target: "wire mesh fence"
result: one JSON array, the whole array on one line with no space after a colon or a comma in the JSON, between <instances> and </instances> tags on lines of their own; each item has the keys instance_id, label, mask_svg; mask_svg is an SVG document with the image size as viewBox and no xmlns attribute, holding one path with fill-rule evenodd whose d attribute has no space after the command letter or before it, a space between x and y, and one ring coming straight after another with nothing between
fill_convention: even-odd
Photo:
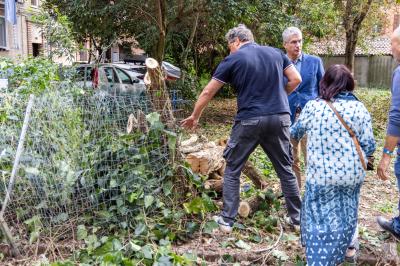
<instances>
[{"instance_id":1,"label":"wire mesh fence","mask_svg":"<svg viewBox=\"0 0 400 266\"><path fill-rule=\"evenodd\" d=\"M127 223L134 213L137 200L147 195L154 196L160 191L160 183L168 176L172 174L171 155L174 151L176 135L173 129L167 128L160 120L160 115L152 110L152 104L145 93L119 96L98 92L88 95L59 90L47 91L35 99L15 184L5 214L5 220L10 225L40 226L42 228L50 228L54 226L63 226L85 218L92 219ZM5 197L27 102L26 96L8 93L0 95L0 199ZM179 102L174 102L174 109L179 118L181 109Z\"/></svg>"}]
</instances>

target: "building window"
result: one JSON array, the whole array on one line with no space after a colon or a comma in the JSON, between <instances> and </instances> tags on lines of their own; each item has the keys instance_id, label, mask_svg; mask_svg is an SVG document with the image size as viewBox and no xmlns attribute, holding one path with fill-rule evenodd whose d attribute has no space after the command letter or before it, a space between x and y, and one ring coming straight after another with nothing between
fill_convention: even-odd
<instances>
[{"instance_id":1,"label":"building window","mask_svg":"<svg viewBox=\"0 0 400 266\"><path fill-rule=\"evenodd\" d=\"M38 7L39 5L39 0L31 0L31 6Z\"/></svg>"},{"instance_id":2,"label":"building window","mask_svg":"<svg viewBox=\"0 0 400 266\"><path fill-rule=\"evenodd\" d=\"M7 46L7 41L6 43L7 38L6 31L6 22L4 17L0 16L0 48L6 48Z\"/></svg>"}]
</instances>

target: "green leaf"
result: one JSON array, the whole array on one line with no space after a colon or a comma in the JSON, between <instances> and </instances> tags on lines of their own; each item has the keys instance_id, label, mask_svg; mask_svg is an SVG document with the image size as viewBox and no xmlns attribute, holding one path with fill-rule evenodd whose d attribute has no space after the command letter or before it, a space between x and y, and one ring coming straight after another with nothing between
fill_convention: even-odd
<instances>
[{"instance_id":1,"label":"green leaf","mask_svg":"<svg viewBox=\"0 0 400 266\"><path fill-rule=\"evenodd\" d=\"M153 257L153 251L151 247L152 246L147 245L143 247L142 248L141 250L145 259L152 259Z\"/></svg>"},{"instance_id":2,"label":"green leaf","mask_svg":"<svg viewBox=\"0 0 400 266\"><path fill-rule=\"evenodd\" d=\"M102 256L108 253L113 251L113 246L112 241L108 241L102 245L95 250L93 254L97 256Z\"/></svg>"},{"instance_id":3,"label":"green leaf","mask_svg":"<svg viewBox=\"0 0 400 266\"><path fill-rule=\"evenodd\" d=\"M169 246L171 243L169 240L165 239L161 239L159 242L160 246Z\"/></svg>"},{"instance_id":4,"label":"green leaf","mask_svg":"<svg viewBox=\"0 0 400 266\"><path fill-rule=\"evenodd\" d=\"M292 234L288 233L290 234L285 234L282 238L282 240L291 242L295 242L299 240L299 237L293 234Z\"/></svg>"},{"instance_id":5,"label":"green leaf","mask_svg":"<svg viewBox=\"0 0 400 266\"><path fill-rule=\"evenodd\" d=\"M160 114L156 112L149 113L151 114L146 115L146 119L150 124L152 129L157 130L162 130L164 127L160 120Z\"/></svg>"},{"instance_id":6,"label":"green leaf","mask_svg":"<svg viewBox=\"0 0 400 266\"><path fill-rule=\"evenodd\" d=\"M237 246L237 247L242 249L249 250L251 249L251 246L242 240L238 240L240 241L235 242L235 246Z\"/></svg>"},{"instance_id":7,"label":"green leaf","mask_svg":"<svg viewBox=\"0 0 400 266\"><path fill-rule=\"evenodd\" d=\"M176 145L177 138L177 134L174 132L166 130L164 130L168 137L168 147L170 151L170 154L175 155Z\"/></svg>"},{"instance_id":8,"label":"green leaf","mask_svg":"<svg viewBox=\"0 0 400 266\"><path fill-rule=\"evenodd\" d=\"M206 212L212 212L217 210L217 207L210 197L205 193L202 193L202 198L204 207Z\"/></svg>"},{"instance_id":9,"label":"green leaf","mask_svg":"<svg viewBox=\"0 0 400 266\"><path fill-rule=\"evenodd\" d=\"M199 224L194 222L188 222L186 225L186 230L189 234L193 234L199 227Z\"/></svg>"},{"instance_id":10,"label":"green leaf","mask_svg":"<svg viewBox=\"0 0 400 266\"><path fill-rule=\"evenodd\" d=\"M282 261L285 261L289 259L289 256L283 251L278 250L274 250L272 253L273 256L278 259Z\"/></svg>"},{"instance_id":11,"label":"green leaf","mask_svg":"<svg viewBox=\"0 0 400 266\"><path fill-rule=\"evenodd\" d=\"M110 184L110 188L113 188L118 186L118 184L116 180L115 179L111 179Z\"/></svg>"},{"instance_id":12,"label":"green leaf","mask_svg":"<svg viewBox=\"0 0 400 266\"><path fill-rule=\"evenodd\" d=\"M166 196L168 196L172 193L172 189L173 185L171 181L168 181L164 183L163 186L163 191L165 195Z\"/></svg>"},{"instance_id":13,"label":"green leaf","mask_svg":"<svg viewBox=\"0 0 400 266\"><path fill-rule=\"evenodd\" d=\"M130 240L130 245L132 250L136 252L137 252L141 250L141 246L140 246L136 244L131 241Z\"/></svg>"},{"instance_id":14,"label":"green leaf","mask_svg":"<svg viewBox=\"0 0 400 266\"><path fill-rule=\"evenodd\" d=\"M154 197L151 195L146 195L144 200L145 206L146 209L152 205L154 201Z\"/></svg>"},{"instance_id":15,"label":"green leaf","mask_svg":"<svg viewBox=\"0 0 400 266\"><path fill-rule=\"evenodd\" d=\"M156 265L159 266L171 266L173 265L171 261L169 256L161 256L158 260Z\"/></svg>"},{"instance_id":16,"label":"green leaf","mask_svg":"<svg viewBox=\"0 0 400 266\"><path fill-rule=\"evenodd\" d=\"M203 199L199 197L196 197L191 201L187 203L184 203L183 205L185 209L185 211L189 214L198 214L204 212L205 210L203 202Z\"/></svg>"},{"instance_id":17,"label":"green leaf","mask_svg":"<svg viewBox=\"0 0 400 266\"><path fill-rule=\"evenodd\" d=\"M7 62L5 61L1 61L0 64L0 68L2 69L6 67L7 66Z\"/></svg>"},{"instance_id":18,"label":"green leaf","mask_svg":"<svg viewBox=\"0 0 400 266\"><path fill-rule=\"evenodd\" d=\"M69 217L67 213L61 213L59 214L53 218L53 221L56 223L63 222L67 221L67 220Z\"/></svg>"},{"instance_id":19,"label":"green leaf","mask_svg":"<svg viewBox=\"0 0 400 266\"><path fill-rule=\"evenodd\" d=\"M25 171L27 174L35 175L39 175L40 173L40 172L37 168L31 167L27 167L26 166Z\"/></svg>"},{"instance_id":20,"label":"green leaf","mask_svg":"<svg viewBox=\"0 0 400 266\"><path fill-rule=\"evenodd\" d=\"M139 192L133 192L129 194L128 201L131 203L133 203L138 199L142 197L142 191L137 191Z\"/></svg>"},{"instance_id":21,"label":"green leaf","mask_svg":"<svg viewBox=\"0 0 400 266\"><path fill-rule=\"evenodd\" d=\"M32 232L31 232L29 240L29 244L33 244L33 242L34 242L39 238L40 234L40 232L38 231L34 231Z\"/></svg>"},{"instance_id":22,"label":"green leaf","mask_svg":"<svg viewBox=\"0 0 400 266\"><path fill-rule=\"evenodd\" d=\"M136 225L135 230L135 235L138 236L142 234L142 233L146 231L147 227L144 223L140 223Z\"/></svg>"},{"instance_id":23,"label":"green leaf","mask_svg":"<svg viewBox=\"0 0 400 266\"><path fill-rule=\"evenodd\" d=\"M207 234L211 234L215 231L214 230L218 228L220 226L214 221L210 221L208 222L204 225L204 227L203 232Z\"/></svg>"},{"instance_id":24,"label":"green leaf","mask_svg":"<svg viewBox=\"0 0 400 266\"><path fill-rule=\"evenodd\" d=\"M223 261L226 263L234 263L235 260L233 256L229 254L224 254L222 257Z\"/></svg>"}]
</instances>

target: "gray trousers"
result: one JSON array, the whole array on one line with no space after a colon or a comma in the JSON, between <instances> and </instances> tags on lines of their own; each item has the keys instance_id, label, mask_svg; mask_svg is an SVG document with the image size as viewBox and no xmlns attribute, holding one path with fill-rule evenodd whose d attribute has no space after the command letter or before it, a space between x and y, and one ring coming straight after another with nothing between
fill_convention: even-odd
<instances>
[{"instance_id":1,"label":"gray trousers","mask_svg":"<svg viewBox=\"0 0 400 266\"><path fill-rule=\"evenodd\" d=\"M280 179L281 186L284 196L289 216L295 224L300 224L300 218L301 200L300 198L297 180L292 170L292 159L289 127L291 123L289 114L276 114L265 116L257 117L246 120L236 121L232 129L230 138L224 151L224 157L226 161L226 167L224 175L223 192L223 210L221 214L226 222L233 222L237 214L240 200L240 177L241 171L248 158L258 145L260 145L271 161L277 174Z\"/></svg>"}]
</instances>

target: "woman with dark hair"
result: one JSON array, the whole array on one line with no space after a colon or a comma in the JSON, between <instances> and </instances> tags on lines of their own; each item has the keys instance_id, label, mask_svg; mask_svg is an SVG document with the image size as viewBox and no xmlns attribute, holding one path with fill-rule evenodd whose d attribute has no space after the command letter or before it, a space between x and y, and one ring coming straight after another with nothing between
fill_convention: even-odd
<instances>
[{"instance_id":1,"label":"woman with dark hair","mask_svg":"<svg viewBox=\"0 0 400 266\"><path fill-rule=\"evenodd\" d=\"M291 134L293 138L299 140L306 133L308 138L307 147L307 163L305 192L301 215L301 230L302 242L306 249L307 265L336 265L342 263L347 256L349 260L355 256L357 235L357 220L360 189L365 176L365 166L366 156L371 155L375 149L375 143L372 128L370 115L362 103L353 95L354 85L354 80L349 70L343 65L332 65L326 72L320 83L320 98L310 101L306 104L297 121L291 128Z\"/></svg>"}]
</instances>

